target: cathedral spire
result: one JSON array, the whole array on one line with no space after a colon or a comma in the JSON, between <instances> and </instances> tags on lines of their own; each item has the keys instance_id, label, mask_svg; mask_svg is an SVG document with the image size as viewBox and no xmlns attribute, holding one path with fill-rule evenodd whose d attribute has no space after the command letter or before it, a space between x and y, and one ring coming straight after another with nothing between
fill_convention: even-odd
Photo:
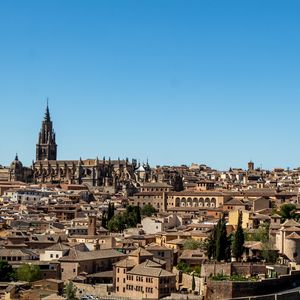
<instances>
[{"instance_id":1,"label":"cathedral spire","mask_svg":"<svg viewBox=\"0 0 300 300\"><path fill-rule=\"evenodd\" d=\"M38 142L36 146L36 161L51 160L56 160L57 158L57 149L56 138L55 133L53 129L53 125L50 116L48 101L48 97L47 99L47 103L46 110L43 122L42 121L42 125L38 138Z\"/></svg>"},{"instance_id":2,"label":"cathedral spire","mask_svg":"<svg viewBox=\"0 0 300 300\"><path fill-rule=\"evenodd\" d=\"M47 106L46 106L45 119L44 117L45 121L50 122L51 121L49 109L49 103L48 105L49 100L47 97Z\"/></svg>"}]
</instances>

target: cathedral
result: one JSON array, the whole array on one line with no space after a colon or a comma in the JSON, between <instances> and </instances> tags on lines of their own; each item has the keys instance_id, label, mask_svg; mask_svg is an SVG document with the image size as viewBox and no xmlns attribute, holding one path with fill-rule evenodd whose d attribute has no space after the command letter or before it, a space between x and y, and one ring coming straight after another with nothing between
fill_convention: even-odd
<instances>
[{"instance_id":1,"label":"cathedral","mask_svg":"<svg viewBox=\"0 0 300 300\"><path fill-rule=\"evenodd\" d=\"M53 127L53 123L51 119L49 108L47 103L46 111L38 137L38 142L36 146L36 159L32 164L31 168L24 168L17 155L9 168L6 168L7 176L7 181L19 181L37 183L45 183L58 184L62 183L75 184L84 184L93 187L102 187L109 191L117 191L125 187L133 186L140 182L141 183L147 180L151 170L148 164L142 166L144 171L142 175L141 171L141 167L134 158L131 162L126 158L122 160L118 159L117 160L105 159L105 157L101 160L97 158L93 159L80 160L57 160L57 151L56 136Z\"/></svg>"}]
</instances>

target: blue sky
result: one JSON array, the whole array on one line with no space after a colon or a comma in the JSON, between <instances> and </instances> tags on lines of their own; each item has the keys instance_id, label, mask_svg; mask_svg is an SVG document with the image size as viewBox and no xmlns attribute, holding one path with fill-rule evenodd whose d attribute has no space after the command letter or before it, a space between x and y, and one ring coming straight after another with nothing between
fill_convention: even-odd
<instances>
[{"instance_id":1,"label":"blue sky","mask_svg":"<svg viewBox=\"0 0 300 300\"><path fill-rule=\"evenodd\" d=\"M300 102L300 2L271 0L227 1L125 0L90 1L60 0L42 1L2 0L0 6L0 163L6 165L12 161L17 151L24 164L30 164L35 155L35 146L48 97L57 138L59 159L72 159L98 157L135 157L144 162L148 156L151 164L176 164L205 163L215 168L244 167L250 159L266 168L300 166L300 120L299 116Z\"/></svg>"}]
</instances>

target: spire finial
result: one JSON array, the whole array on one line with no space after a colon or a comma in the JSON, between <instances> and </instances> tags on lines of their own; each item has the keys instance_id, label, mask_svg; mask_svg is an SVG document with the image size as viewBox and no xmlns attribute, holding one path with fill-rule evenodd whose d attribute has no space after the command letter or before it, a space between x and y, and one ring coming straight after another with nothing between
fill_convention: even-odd
<instances>
[{"instance_id":1,"label":"spire finial","mask_svg":"<svg viewBox=\"0 0 300 300\"><path fill-rule=\"evenodd\" d=\"M47 103L46 107L45 118L46 121L50 121L50 117L49 106L49 98L47 97L46 103Z\"/></svg>"},{"instance_id":2,"label":"spire finial","mask_svg":"<svg viewBox=\"0 0 300 300\"><path fill-rule=\"evenodd\" d=\"M18 153L17 154L16 152L15 161L18 161Z\"/></svg>"}]
</instances>

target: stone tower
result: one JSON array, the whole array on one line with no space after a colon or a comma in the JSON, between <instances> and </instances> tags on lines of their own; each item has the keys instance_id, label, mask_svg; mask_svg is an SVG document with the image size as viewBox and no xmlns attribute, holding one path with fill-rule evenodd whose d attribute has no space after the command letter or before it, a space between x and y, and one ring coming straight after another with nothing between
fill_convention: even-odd
<instances>
[{"instance_id":1,"label":"stone tower","mask_svg":"<svg viewBox=\"0 0 300 300\"><path fill-rule=\"evenodd\" d=\"M251 160L249 163L248 161L248 171L253 171L254 169L254 164Z\"/></svg>"},{"instance_id":2,"label":"stone tower","mask_svg":"<svg viewBox=\"0 0 300 300\"><path fill-rule=\"evenodd\" d=\"M42 160L56 160L57 158L57 147L55 139L55 135L50 115L48 104L48 101L47 104L45 115L39 135L38 143L36 146L36 159L37 161Z\"/></svg>"},{"instance_id":3,"label":"stone tower","mask_svg":"<svg viewBox=\"0 0 300 300\"><path fill-rule=\"evenodd\" d=\"M97 217L95 216L89 216L88 219L88 235L90 236L94 236L96 235Z\"/></svg>"}]
</instances>

